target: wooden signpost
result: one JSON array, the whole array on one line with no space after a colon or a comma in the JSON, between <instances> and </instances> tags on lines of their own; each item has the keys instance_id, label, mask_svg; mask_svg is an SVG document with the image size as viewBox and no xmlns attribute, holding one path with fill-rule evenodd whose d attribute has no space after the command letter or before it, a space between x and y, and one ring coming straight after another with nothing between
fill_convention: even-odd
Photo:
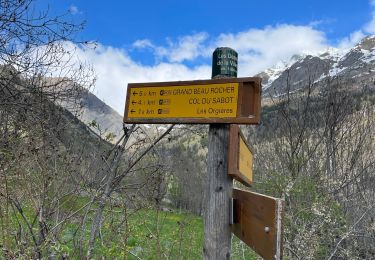
<instances>
[{"instance_id":1,"label":"wooden signpost","mask_svg":"<svg viewBox=\"0 0 375 260\"><path fill-rule=\"evenodd\" d=\"M207 183L205 190L204 235L203 259L226 259L230 258L232 232L253 249L266 259L280 259L282 254L281 245L281 224L283 208L283 202L278 199L255 193L233 189L233 178L250 187L253 181L253 153L240 130L239 126L233 124L258 124L260 120L261 98L261 78L255 77L237 78L237 65L238 55L234 50L225 47L216 49L213 55L212 80L206 80L150 83L133 83L128 85L124 119L125 123L159 124L163 123L184 124L210 124L208 136Z\"/></svg>"},{"instance_id":2,"label":"wooden signpost","mask_svg":"<svg viewBox=\"0 0 375 260\"><path fill-rule=\"evenodd\" d=\"M168 82L150 83L134 83L128 85L127 95L124 120L125 123L146 123L150 124L157 123L224 123L255 124L259 123L260 117L260 97L261 89L260 78L230 78L226 79L201 80L191 81Z\"/></svg>"},{"instance_id":3,"label":"wooden signpost","mask_svg":"<svg viewBox=\"0 0 375 260\"><path fill-rule=\"evenodd\" d=\"M239 181L247 186L251 186L253 179L253 154L249 146L238 125L231 124L230 129L229 139L228 158L228 175Z\"/></svg>"}]
</instances>

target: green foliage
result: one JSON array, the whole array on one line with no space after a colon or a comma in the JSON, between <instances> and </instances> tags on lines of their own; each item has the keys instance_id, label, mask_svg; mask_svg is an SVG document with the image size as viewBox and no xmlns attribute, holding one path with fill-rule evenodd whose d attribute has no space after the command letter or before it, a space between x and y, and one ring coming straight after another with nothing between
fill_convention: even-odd
<instances>
[{"instance_id":1,"label":"green foliage","mask_svg":"<svg viewBox=\"0 0 375 260\"><path fill-rule=\"evenodd\" d=\"M231 258L231 259L236 260L236 259L241 260L254 260L259 259L259 256L253 251L243 242L240 239L233 235L232 239Z\"/></svg>"},{"instance_id":2,"label":"green foliage","mask_svg":"<svg viewBox=\"0 0 375 260\"><path fill-rule=\"evenodd\" d=\"M276 197L281 197L281 196L287 185L288 181L288 177L284 174L280 172L272 171L266 174L259 173L255 168L254 173L254 177L256 181L252 186L255 191L268 195Z\"/></svg>"},{"instance_id":3,"label":"green foliage","mask_svg":"<svg viewBox=\"0 0 375 260\"><path fill-rule=\"evenodd\" d=\"M163 258L178 259L179 257L188 258L201 258L202 243L203 237L202 235L203 227L201 219L190 214L179 214L171 212L161 212L141 210L135 213L130 217L129 226L129 233L133 235L128 240L126 245L129 251L143 259L154 259L159 249L159 251Z\"/></svg>"},{"instance_id":4,"label":"green foliage","mask_svg":"<svg viewBox=\"0 0 375 260\"><path fill-rule=\"evenodd\" d=\"M76 211L80 209L90 201L90 199L86 197L74 195L67 195L63 197L62 197L60 201L60 206L62 210L70 211L72 212Z\"/></svg>"},{"instance_id":5,"label":"green foliage","mask_svg":"<svg viewBox=\"0 0 375 260\"><path fill-rule=\"evenodd\" d=\"M115 134L110 132L111 133L107 133L105 136L105 140L109 142L112 142L116 137L116 135Z\"/></svg>"},{"instance_id":6,"label":"green foliage","mask_svg":"<svg viewBox=\"0 0 375 260\"><path fill-rule=\"evenodd\" d=\"M203 223L202 218L185 212L169 212L157 211L152 209L135 211L128 214L126 222L121 226L116 226L113 224L117 221L123 220L124 212L121 207L107 208L101 230L101 236L102 242L98 240L95 247L94 254L94 258L105 257L110 259L127 257L129 259L202 259L203 237ZM47 239L41 248L45 255L62 258L70 258L74 259L79 258L80 254L78 246L79 240L83 242L84 248L86 248L90 233L90 227L91 221L87 222L84 228L80 227L80 222L77 217L67 222L62 226L59 240L51 241ZM257 259L256 254L238 239L234 236L232 242L232 259ZM78 209L87 202L87 198L80 198L73 196L67 196L63 199L62 208L68 211ZM21 247L13 242L9 249L10 255L20 257L26 257L34 255L33 247ZM10 215L11 221L11 227L16 231L19 226L21 216L17 213ZM28 217L32 216L33 210L28 207L24 214ZM26 226L22 224L22 230L27 231ZM2 237L0 237L0 244L3 244ZM27 235L23 239L30 239ZM5 218L0 218L1 222Z\"/></svg>"},{"instance_id":7,"label":"green foliage","mask_svg":"<svg viewBox=\"0 0 375 260\"><path fill-rule=\"evenodd\" d=\"M294 241L297 247L302 248L309 248L309 254L316 259L325 259L328 253L331 252L336 237L340 237L345 230L346 224L344 212L338 203L326 193L322 191L320 181L315 181L309 177L300 177L295 183L289 195L286 199L287 205L287 211L285 217L285 231L286 236L289 241Z\"/></svg>"},{"instance_id":8,"label":"green foliage","mask_svg":"<svg viewBox=\"0 0 375 260\"><path fill-rule=\"evenodd\" d=\"M91 127L95 128L99 127L99 124L95 121L97 120L93 120L87 123L87 125Z\"/></svg>"}]
</instances>

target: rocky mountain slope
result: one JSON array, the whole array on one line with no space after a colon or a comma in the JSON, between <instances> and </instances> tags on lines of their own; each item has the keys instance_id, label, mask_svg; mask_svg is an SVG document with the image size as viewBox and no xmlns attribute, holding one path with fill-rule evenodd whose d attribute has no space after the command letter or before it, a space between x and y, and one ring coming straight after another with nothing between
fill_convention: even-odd
<instances>
[{"instance_id":1,"label":"rocky mountain slope","mask_svg":"<svg viewBox=\"0 0 375 260\"><path fill-rule=\"evenodd\" d=\"M56 82L58 82L60 88L68 92L78 91L80 94L78 98L65 100L57 103L61 106L66 109L87 126L95 133L108 141L115 142L121 137L123 127L122 126L122 116L88 90L84 89L68 79L50 78L46 78L45 81L49 84Z\"/></svg>"},{"instance_id":2,"label":"rocky mountain slope","mask_svg":"<svg viewBox=\"0 0 375 260\"><path fill-rule=\"evenodd\" d=\"M112 141L120 137L122 132L122 122L123 118L116 111L106 104L93 94L90 92L86 92L88 93L81 98L82 111L78 118L86 124L89 124L95 121L97 125L93 130L99 134L102 134L104 137L109 134L114 134L115 136ZM100 130L103 133L99 133Z\"/></svg>"},{"instance_id":3,"label":"rocky mountain slope","mask_svg":"<svg viewBox=\"0 0 375 260\"><path fill-rule=\"evenodd\" d=\"M279 95L285 93L287 86L291 92L310 84L319 83L323 80L329 77L340 77L351 81L372 82L375 70L375 36L370 36L365 38L359 43L348 51L342 51L335 49L330 49L316 56L309 55L293 57L289 63L282 66L279 65L255 75L263 78L263 87L265 95L270 94Z\"/></svg>"}]
</instances>

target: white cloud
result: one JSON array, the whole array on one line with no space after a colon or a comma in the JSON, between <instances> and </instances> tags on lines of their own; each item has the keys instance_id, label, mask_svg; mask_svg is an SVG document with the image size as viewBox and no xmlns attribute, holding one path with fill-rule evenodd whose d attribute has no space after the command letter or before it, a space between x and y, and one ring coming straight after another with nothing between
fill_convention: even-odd
<instances>
[{"instance_id":1,"label":"white cloud","mask_svg":"<svg viewBox=\"0 0 375 260\"><path fill-rule=\"evenodd\" d=\"M368 33L373 34L375 33L375 11L372 12L372 17L371 21L367 23L364 27L364 31ZM371 4L371 6L375 7L375 4Z\"/></svg>"},{"instance_id":2,"label":"white cloud","mask_svg":"<svg viewBox=\"0 0 375 260\"><path fill-rule=\"evenodd\" d=\"M171 43L170 44L170 51L168 57L168 59L172 62L181 62L185 60L192 60L203 54L205 48L203 44L204 41L208 38L208 34L203 32L201 33L197 33L197 34L180 37L177 44Z\"/></svg>"},{"instance_id":3,"label":"white cloud","mask_svg":"<svg viewBox=\"0 0 375 260\"><path fill-rule=\"evenodd\" d=\"M198 57L203 55L205 50L204 43L207 38L208 38L208 34L204 32L200 32L192 35L188 35L184 36L178 38L177 43L170 39L167 39L167 46L155 46L149 39L138 40L133 43L132 46L139 49L150 48L153 50L155 56L159 59L165 58L170 62L178 62L189 61L193 60Z\"/></svg>"},{"instance_id":4,"label":"white cloud","mask_svg":"<svg viewBox=\"0 0 375 260\"><path fill-rule=\"evenodd\" d=\"M74 15L79 14L80 14L80 12L77 6L73 5L72 4L69 8L69 12Z\"/></svg>"},{"instance_id":5,"label":"white cloud","mask_svg":"<svg viewBox=\"0 0 375 260\"><path fill-rule=\"evenodd\" d=\"M366 36L362 30L359 30L352 33L347 37L343 38L340 42L338 47L341 49L345 50L350 48L354 46L356 44L362 39Z\"/></svg>"},{"instance_id":6,"label":"white cloud","mask_svg":"<svg viewBox=\"0 0 375 260\"><path fill-rule=\"evenodd\" d=\"M369 3L370 7L372 8L371 15L371 20L363 26L364 27L360 29L362 30L357 31L351 34L353 34L357 33L358 34L362 33L362 35L369 34L375 34L375 0L370 0Z\"/></svg>"},{"instance_id":7,"label":"white cloud","mask_svg":"<svg viewBox=\"0 0 375 260\"><path fill-rule=\"evenodd\" d=\"M368 33L373 34L375 33L375 0L370 0L369 2L370 6L372 9L371 15L372 17L371 21L367 23L364 27L364 31Z\"/></svg>"},{"instance_id":8,"label":"white cloud","mask_svg":"<svg viewBox=\"0 0 375 260\"><path fill-rule=\"evenodd\" d=\"M253 29L235 34L221 34L215 43L215 46L226 46L235 49L239 54L239 76L250 76L272 66L281 60L288 61L294 54L313 54L319 52L328 47L325 35L323 32L316 30L309 26L297 26L284 24L273 27L269 26L263 29Z\"/></svg>"},{"instance_id":9,"label":"white cloud","mask_svg":"<svg viewBox=\"0 0 375 260\"><path fill-rule=\"evenodd\" d=\"M172 63L160 63L153 66L144 66L132 60L126 52L122 49L105 46L99 44L96 49L82 48L78 51L76 57L84 61L90 61L97 74L96 86L93 92L119 113L123 115L125 100L127 83L146 82L171 81L197 79L206 79L210 77L211 67L207 65L190 68L182 64Z\"/></svg>"},{"instance_id":10,"label":"white cloud","mask_svg":"<svg viewBox=\"0 0 375 260\"><path fill-rule=\"evenodd\" d=\"M155 47L151 42L151 41L147 39L142 39L144 40L138 40L133 43L132 46L135 48L143 49L144 48L155 48Z\"/></svg>"}]
</instances>

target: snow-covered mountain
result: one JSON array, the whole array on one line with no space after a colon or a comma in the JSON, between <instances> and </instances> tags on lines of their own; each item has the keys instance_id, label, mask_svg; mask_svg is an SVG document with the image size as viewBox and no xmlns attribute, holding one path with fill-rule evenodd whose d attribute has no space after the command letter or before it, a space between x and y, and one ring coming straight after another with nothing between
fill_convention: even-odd
<instances>
[{"instance_id":1,"label":"snow-covered mountain","mask_svg":"<svg viewBox=\"0 0 375 260\"><path fill-rule=\"evenodd\" d=\"M352 80L372 81L375 74L375 36L370 36L365 38L359 43L351 49L345 51L331 48L315 56L311 55L297 56L292 57L291 61L283 66L277 65L273 68L268 69L256 75L262 77L263 89L264 94L271 93L276 94L281 94L285 92L287 87L292 91L316 83L320 82L328 77L340 77L347 80Z\"/></svg>"}]
</instances>

